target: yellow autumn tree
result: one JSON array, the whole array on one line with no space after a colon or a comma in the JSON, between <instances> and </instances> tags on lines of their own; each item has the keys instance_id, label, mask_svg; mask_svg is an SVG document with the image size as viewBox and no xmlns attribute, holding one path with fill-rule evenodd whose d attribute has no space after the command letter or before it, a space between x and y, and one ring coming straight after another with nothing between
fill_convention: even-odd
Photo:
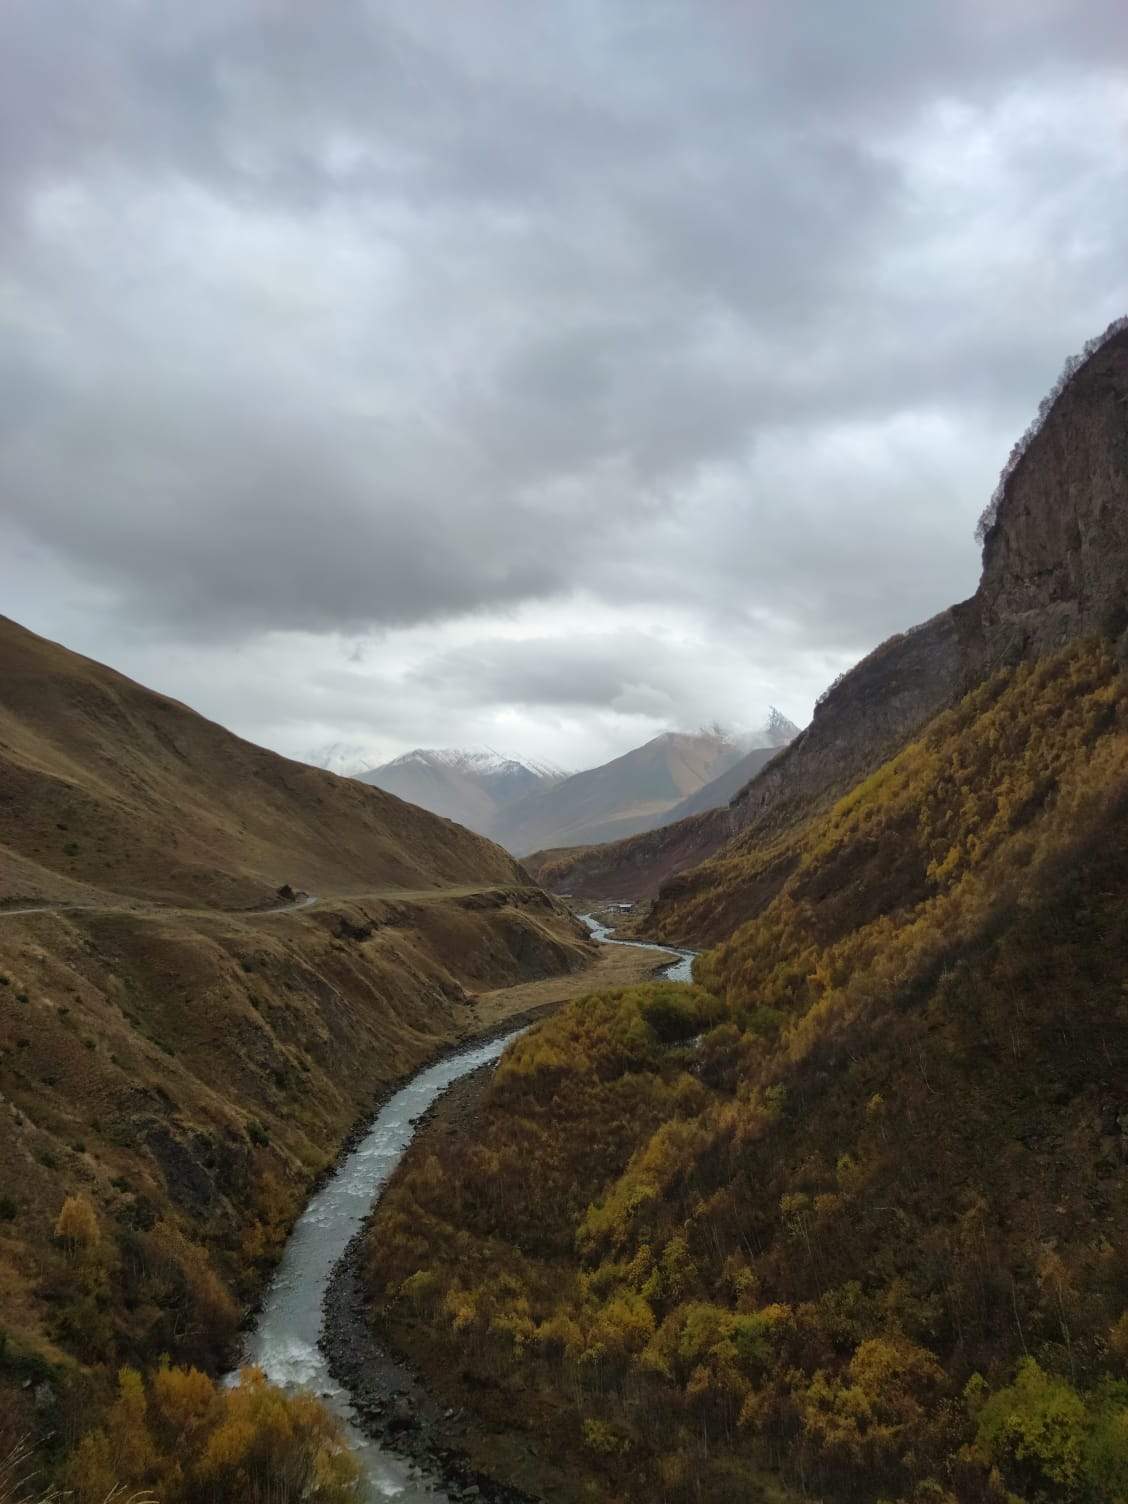
<instances>
[{"instance_id":1,"label":"yellow autumn tree","mask_svg":"<svg viewBox=\"0 0 1128 1504\"><path fill-rule=\"evenodd\" d=\"M334 1418L312 1395L287 1395L270 1384L260 1370L246 1369L236 1387L220 1388L198 1370L165 1366L147 1378L131 1368L119 1372L117 1394L100 1425L83 1437L64 1470L64 1483L77 1504L100 1504L116 1490L152 1490L162 1504L193 1504L204 1497L212 1504L354 1504L360 1473Z\"/></svg>"},{"instance_id":2,"label":"yellow autumn tree","mask_svg":"<svg viewBox=\"0 0 1128 1504\"><path fill-rule=\"evenodd\" d=\"M96 1212L88 1198L81 1194L66 1196L55 1224L54 1236L62 1245L70 1257L77 1258L94 1251L100 1243L100 1230Z\"/></svg>"}]
</instances>

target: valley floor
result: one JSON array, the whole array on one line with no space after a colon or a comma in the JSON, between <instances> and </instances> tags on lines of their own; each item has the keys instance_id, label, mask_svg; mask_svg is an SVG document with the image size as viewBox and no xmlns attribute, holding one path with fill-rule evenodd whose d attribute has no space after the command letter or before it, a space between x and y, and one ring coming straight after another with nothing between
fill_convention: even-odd
<instances>
[{"instance_id":1,"label":"valley floor","mask_svg":"<svg viewBox=\"0 0 1128 1504\"><path fill-rule=\"evenodd\" d=\"M556 1006L593 992L632 986L651 978L669 964L669 956L657 956L654 951L617 946L601 948L592 966L582 971L483 992L474 1002L464 1036L468 1039L479 1033L488 1033L519 1015L544 1012Z\"/></svg>"}]
</instances>

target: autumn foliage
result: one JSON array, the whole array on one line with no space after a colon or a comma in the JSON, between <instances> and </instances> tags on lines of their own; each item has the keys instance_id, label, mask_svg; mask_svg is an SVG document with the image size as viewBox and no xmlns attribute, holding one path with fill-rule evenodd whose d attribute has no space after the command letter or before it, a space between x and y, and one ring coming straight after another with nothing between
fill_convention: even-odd
<instances>
[{"instance_id":1,"label":"autumn foliage","mask_svg":"<svg viewBox=\"0 0 1128 1504\"><path fill-rule=\"evenodd\" d=\"M259 1370L245 1370L237 1387L221 1388L199 1370L166 1366L146 1377L127 1367L118 1374L116 1396L99 1425L85 1434L66 1466L64 1481L77 1504L101 1504L118 1490L150 1492L164 1504L245 1504L307 1500L314 1504L344 1504L357 1498L358 1470L334 1420L312 1395L287 1395L267 1383Z\"/></svg>"},{"instance_id":2,"label":"autumn foliage","mask_svg":"<svg viewBox=\"0 0 1128 1504\"><path fill-rule=\"evenodd\" d=\"M1118 663L1096 642L996 675L804 830L713 864L717 905L743 886L766 895L748 921L697 965L698 986L635 989L576 1002L511 1047L487 1092L475 1136L436 1137L410 1157L383 1202L370 1233L368 1279L378 1320L449 1392L499 1426L517 1426L573 1479L577 1498L725 1502L775 1495L908 1504L1101 1504L1128 1497L1128 697Z\"/></svg>"},{"instance_id":3,"label":"autumn foliage","mask_svg":"<svg viewBox=\"0 0 1128 1504\"><path fill-rule=\"evenodd\" d=\"M87 1197L83 1195L72 1195L65 1198L55 1225L55 1239L66 1249L70 1258L79 1259L93 1254L100 1244L100 1230L95 1210Z\"/></svg>"}]
</instances>

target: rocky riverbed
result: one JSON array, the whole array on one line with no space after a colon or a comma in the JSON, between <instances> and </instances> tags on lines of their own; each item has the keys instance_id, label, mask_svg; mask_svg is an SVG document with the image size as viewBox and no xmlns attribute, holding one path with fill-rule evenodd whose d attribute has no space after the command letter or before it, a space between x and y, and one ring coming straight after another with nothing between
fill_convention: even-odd
<instances>
[{"instance_id":1,"label":"rocky riverbed","mask_svg":"<svg viewBox=\"0 0 1128 1504\"><path fill-rule=\"evenodd\" d=\"M470 1422L463 1411L441 1406L430 1394L414 1372L380 1344L369 1322L361 1269L366 1225L354 1236L328 1282L323 1308L324 1318L320 1345L334 1379L348 1391L358 1423L371 1439L412 1463L422 1479L435 1483L451 1501L478 1501L482 1504L534 1504L533 1497L500 1484L472 1467L465 1450ZM476 1097L494 1065L492 1061L450 1087L442 1100L444 1117L454 1108L461 1118L472 1111L471 1099ZM415 1121L416 1132L437 1114L438 1103Z\"/></svg>"}]
</instances>

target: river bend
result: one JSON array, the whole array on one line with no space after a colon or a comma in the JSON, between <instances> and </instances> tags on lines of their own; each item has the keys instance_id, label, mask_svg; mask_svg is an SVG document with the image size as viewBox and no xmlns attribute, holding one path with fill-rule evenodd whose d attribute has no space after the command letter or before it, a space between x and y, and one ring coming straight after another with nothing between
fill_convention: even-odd
<instances>
[{"instance_id":1,"label":"river bend","mask_svg":"<svg viewBox=\"0 0 1128 1504\"><path fill-rule=\"evenodd\" d=\"M449 1498L438 1483L423 1477L412 1462L363 1435L346 1391L335 1382L318 1344L323 1322L323 1301L332 1272L375 1203L414 1135L416 1120L459 1078L496 1059L523 1030L516 1029L506 1035L453 1053L425 1068L386 1102L363 1139L348 1153L322 1189L315 1194L294 1227L244 1350L244 1362L261 1367L272 1382L286 1389L304 1389L319 1395L341 1420L350 1443L360 1461L370 1502L393 1498L401 1504L435 1504ZM694 953L656 945L645 946L677 957L663 974L674 980L690 981ZM610 944L640 944L610 939L610 931L589 915L582 916L597 941Z\"/></svg>"}]
</instances>

